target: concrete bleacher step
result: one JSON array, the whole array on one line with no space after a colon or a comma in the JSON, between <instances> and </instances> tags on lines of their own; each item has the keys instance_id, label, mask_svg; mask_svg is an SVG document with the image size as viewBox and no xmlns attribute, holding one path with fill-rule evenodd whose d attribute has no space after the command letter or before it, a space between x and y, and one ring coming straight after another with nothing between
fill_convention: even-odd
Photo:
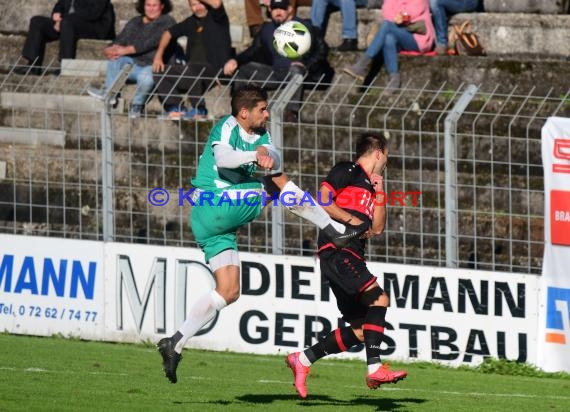
<instances>
[{"instance_id":1,"label":"concrete bleacher step","mask_svg":"<svg viewBox=\"0 0 570 412\"><path fill-rule=\"evenodd\" d=\"M486 12L501 13L523 13L556 14L564 14L569 12L569 7L570 1L566 0L518 0L514 1L510 0L484 0L484 7Z\"/></svg>"},{"instance_id":2,"label":"concrete bleacher step","mask_svg":"<svg viewBox=\"0 0 570 412\"><path fill-rule=\"evenodd\" d=\"M61 62L61 76L82 77L95 77L104 76L106 72L107 64L106 60L80 59L63 59Z\"/></svg>"},{"instance_id":3,"label":"concrete bleacher step","mask_svg":"<svg viewBox=\"0 0 570 412\"><path fill-rule=\"evenodd\" d=\"M46 145L63 147L65 144L66 131L62 130L37 129L33 128L1 127L0 127L0 143L20 144L29 145Z\"/></svg>"},{"instance_id":4,"label":"concrete bleacher step","mask_svg":"<svg viewBox=\"0 0 570 412\"><path fill-rule=\"evenodd\" d=\"M462 13L453 16L450 23L459 23L469 19L472 23L473 31L479 35L481 43L486 50L488 54L500 56L505 55L534 55L538 57L545 57L560 58L570 55L570 44L567 40L570 36L570 15L550 15L519 13Z\"/></svg>"},{"instance_id":5,"label":"concrete bleacher step","mask_svg":"<svg viewBox=\"0 0 570 412\"><path fill-rule=\"evenodd\" d=\"M432 88L444 84L449 88L455 88L462 84L469 83L480 85L482 91L489 91L499 87L506 90L518 87L522 90L528 90L534 88L536 93L547 93L552 90L565 95L568 91L568 83L567 79L570 74L570 63L556 58L544 58L540 59L535 56L491 55L478 57L460 56L412 56L400 55L399 60L402 87L421 87L429 83ZM348 77L342 72L342 68L356 61L359 53L355 52L331 53L331 60L333 67L337 68L335 75ZM379 86L386 85L388 76L383 66L378 73L374 85Z\"/></svg>"},{"instance_id":6,"label":"concrete bleacher step","mask_svg":"<svg viewBox=\"0 0 570 412\"><path fill-rule=\"evenodd\" d=\"M103 102L88 96L69 95L45 93L13 92L2 92L0 95L0 106L5 107L63 112L100 113L103 107Z\"/></svg>"}]
</instances>

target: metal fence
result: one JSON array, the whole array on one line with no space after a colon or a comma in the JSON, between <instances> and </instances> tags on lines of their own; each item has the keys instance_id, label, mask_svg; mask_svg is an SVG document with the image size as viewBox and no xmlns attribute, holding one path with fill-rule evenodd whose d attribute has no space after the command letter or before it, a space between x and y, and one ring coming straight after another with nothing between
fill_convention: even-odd
<instances>
[{"instance_id":1,"label":"metal fence","mask_svg":"<svg viewBox=\"0 0 570 412\"><path fill-rule=\"evenodd\" d=\"M381 130L390 140L390 161L386 172L388 223L384 235L369 241L367 253L370 260L434 266L448 266L540 274L543 249L543 174L540 149L540 133L547 116L569 116L568 97L496 89L484 90L475 85L446 86L427 83L421 87L405 86L392 94L378 85L362 86L339 75L329 88L307 87L297 122L282 122L282 114L295 79L274 85L270 103L273 112L269 129L282 150L285 172L302 188L314 194L334 162L352 158L354 143L361 132L368 129ZM141 118L128 118L123 103L128 103L135 87L127 85L116 108L85 95L88 85L101 83L102 78L45 74L39 77L23 77L8 72L1 78L0 181L0 232L7 233L196 247L188 222L190 204L184 197L209 131L219 116L229 112L229 83L213 86L205 96L210 116L203 121L163 120L157 97L150 99ZM313 255L318 229L283 210L269 207L253 222L238 232L241 251ZM151 191L155 200L170 198L163 206L154 206L148 201ZM152 192L157 187L166 192Z\"/></svg>"}]
</instances>

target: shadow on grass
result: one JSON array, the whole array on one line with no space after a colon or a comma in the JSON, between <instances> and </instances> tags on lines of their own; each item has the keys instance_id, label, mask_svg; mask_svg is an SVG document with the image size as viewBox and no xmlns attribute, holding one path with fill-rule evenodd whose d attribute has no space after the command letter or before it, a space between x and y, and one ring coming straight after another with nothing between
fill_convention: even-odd
<instances>
[{"instance_id":1,"label":"shadow on grass","mask_svg":"<svg viewBox=\"0 0 570 412\"><path fill-rule=\"evenodd\" d=\"M208 404L215 405L228 406L236 404L234 403L236 402L225 400L212 400L208 401L204 400L205 401L173 401L172 403L175 405L180 405L201 404Z\"/></svg>"},{"instance_id":2,"label":"shadow on grass","mask_svg":"<svg viewBox=\"0 0 570 412\"><path fill-rule=\"evenodd\" d=\"M408 404L421 404L427 401L425 399L417 398L401 398L397 399L366 397L358 397L348 400L342 399L338 399L325 395L311 395L306 399L300 399L297 395L271 394L250 394L236 397L238 401L250 403L259 405L268 404L278 401L298 401L296 406L302 406L307 407L329 405L343 407L353 406L358 407L375 407L379 410L389 410L393 411L402 408L407 409Z\"/></svg>"}]
</instances>

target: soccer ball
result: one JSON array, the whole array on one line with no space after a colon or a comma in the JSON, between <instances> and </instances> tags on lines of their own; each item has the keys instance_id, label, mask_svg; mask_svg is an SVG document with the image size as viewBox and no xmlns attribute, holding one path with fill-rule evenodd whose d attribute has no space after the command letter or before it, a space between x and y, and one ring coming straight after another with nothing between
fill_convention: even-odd
<instances>
[{"instance_id":1,"label":"soccer ball","mask_svg":"<svg viewBox=\"0 0 570 412\"><path fill-rule=\"evenodd\" d=\"M307 27L303 24L297 21L289 21L279 26L274 32L273 37L273 46L278 54L293 60L301 58L304 54L308 52L311 46L311 34Z\"/></svg>"}]
</instances>

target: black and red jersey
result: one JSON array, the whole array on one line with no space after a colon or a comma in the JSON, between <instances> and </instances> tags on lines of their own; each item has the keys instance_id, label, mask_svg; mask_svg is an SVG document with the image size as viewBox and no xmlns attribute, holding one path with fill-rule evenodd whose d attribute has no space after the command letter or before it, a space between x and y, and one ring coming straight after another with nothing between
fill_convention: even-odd
<instances>
[{"instance_id":1,"label":"black and red jersey","mask_svg":"<svg viewBox=\"0 0 570 412\"><path fill-rule=\"evenodd\" d=\"M358 163L354 162L344 161L336 164L330 171L322 185L327 186L332 193L334 200L338 206L364 221L372 222L374 210L374 201L375 191L373 187L369 176L366 172ZM353 239L346 248L351 250L362 257L364 254L365 240L357 239ZM318 243L319 251L328 247L334 247L327 236L321 231L319 235ZM332 199L320 199L320 202L325 205L329 203Z\"/></svg>"}]
</instances>

